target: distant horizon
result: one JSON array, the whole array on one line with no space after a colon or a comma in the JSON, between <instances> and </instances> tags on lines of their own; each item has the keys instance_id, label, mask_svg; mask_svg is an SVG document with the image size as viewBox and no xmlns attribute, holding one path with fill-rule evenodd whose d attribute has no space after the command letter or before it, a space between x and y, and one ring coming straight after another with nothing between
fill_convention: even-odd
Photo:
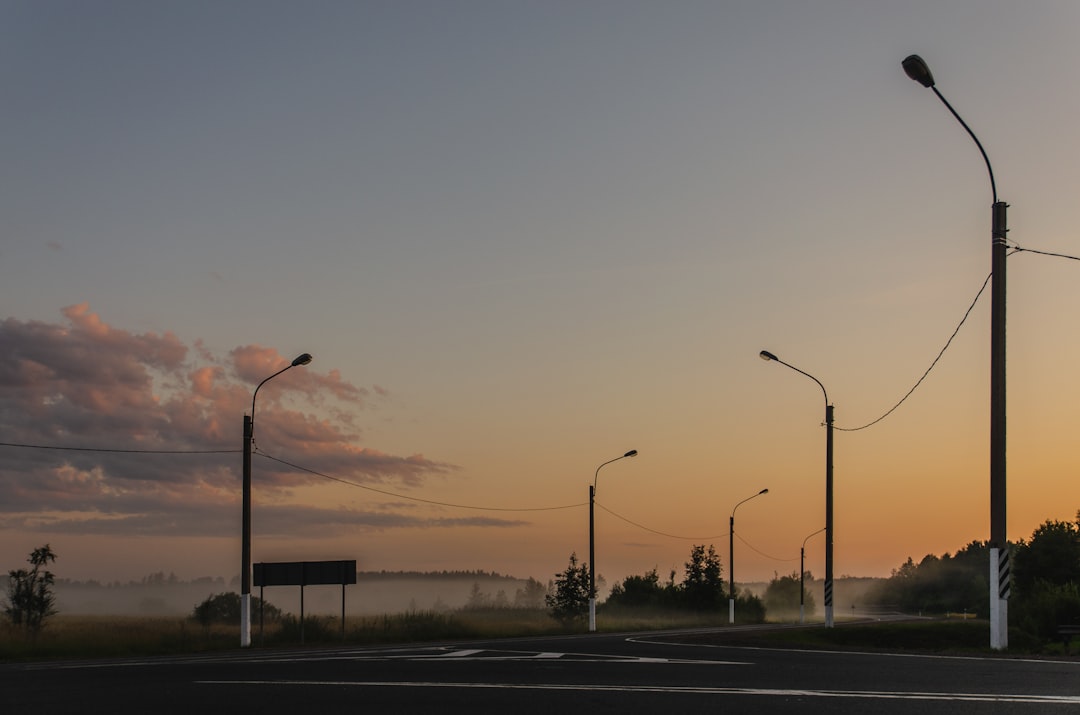
<instances>
[{"instance_id":1,"label":"distant horizon","mask_svg":"<svg viewBox=\"0 0 1080 715\"><path fill-rule=\"evenodd\" d=\"M358 572L357 583L345 587L347 615L355 616L410 611L453 610L466 607L475 587L485 597L494 600L501 590L511 608L518 589L532 579L548 588L552 581L501 574L465 572ZM165 616L190 615L197 604L220 593L239 593L239 577L229 582L222 577L205 576L189 580L169 581L167 575L163 580L118 582L80 581L58 578L54 588L59 613L71 616L94 615ZM340 611L342 590L339 585L305 586L305 611L309 614L337 615ZM300 588L296 586L266 587L261 593L269 603L287 612L298 613L300 608ZM842 576L835 579L837 598L846 608L857 593L860 598L869 582L882 581L881 577ZM807 579L807 589L820 604L825 582L817 577ZM768 586L769 581L750 581L736 585L760 597ZM601 594L601 604L609 594L611 584L605 584ZM98 600L97 596L107 596L108 600Z\"/></svg>"}]
</instances>

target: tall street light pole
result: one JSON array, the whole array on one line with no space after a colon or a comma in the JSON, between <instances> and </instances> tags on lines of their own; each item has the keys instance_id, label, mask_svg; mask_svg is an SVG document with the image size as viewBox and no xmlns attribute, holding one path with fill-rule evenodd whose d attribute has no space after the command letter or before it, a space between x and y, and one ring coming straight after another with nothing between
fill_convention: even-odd
<instances>
[{"instance_id":1,"label":"tall street light pole","mask_svg":"<svg viewBox=\"0 0 1080 715\"><path fill-rule=\"evenodd\" d=\"M596 576L595 565L594 510L596 487L599 472L602 467L613 462L626 458L635 457L638 453L636 449L632 449L621 456L603 463L598 466L594 474L594 482L589 488L589 584L589 632L596 632L596 599L597 593L595 577Z\"/></svg>"},{"instance_id":2,"label":"tall street light pole","mask_svg":"<svg viewBox=\"0 0 1080 715\"><path fill-rule=\"evenodd\" d=\"M785 362L770 352L763 350L758 355L764 360L777 362L813 380L822 390L825 400L825 420L827 431L826 458L826 554L824 594L825 626L830 628L834 626L833 597L833 549L834 539L833 516L833 453L834 409L830 403L824 385L815 377Z\"/></svg>"},{"instance_id":3,"label":"tall street light pole","mask_svg":"<svg viewBox=\"0 0 1080 715\"><path fill-rule=\"evenodd\" d=\"M768 493L769 489L765 488L756 494L741 501L735 505L730 516L729 527L729 624L734 624L735 620L735 598L734 575L733 545L734 533L734 520L735 512L740 505L757 497Z\"/></svg>"},{"instance_id":4,"label":"tall street light pole","mask_svg":"<svg viewBox=\"0 0 1080 715\"><path fill-rule=\"evenodd\" d=\"M309 353L303 353L292 361L291 364L266 378L257 386L253 394L251 414L243 417L243 442L242 507L242 555L241 578L241 622L240 627L241 647L249 647L251 643L251 605L250 601L251 587L251 464L255 407L255 398L259 390L265 383L289 369L310 363L313 358Z\"/></svg>"},{"instance_id":5,"label":"tall street light pole","mask_svg":"<svg viewBox=\"0 0 1080 715\"><path fill-rule=\"evenodd\" d=\"M826 529L823 528L816 531L806 537L803 542L800 551L800 624L805 624L805 576L806 572L805 565L805 546L807 541L812 537Z\"/></svg>"},{"instance_id":6,"label":"tall street light pole","mask_svg":"<svg viewBox=\"0 0 1080 715\"><path fill-rule=\"evenodd\" d=\"M991 630L991 649L999 650L1007 648L1008 640L1009 554L1006 532L1006 311L1007 203L998 200L992 167L979 139L937 88L931 72L925 61L916 54L903 59L902 66L907 76L933 91L973 139L987 165L992 193L992 263L990 441L990 538L989 589Z\"/></svg>"}]
</instances>

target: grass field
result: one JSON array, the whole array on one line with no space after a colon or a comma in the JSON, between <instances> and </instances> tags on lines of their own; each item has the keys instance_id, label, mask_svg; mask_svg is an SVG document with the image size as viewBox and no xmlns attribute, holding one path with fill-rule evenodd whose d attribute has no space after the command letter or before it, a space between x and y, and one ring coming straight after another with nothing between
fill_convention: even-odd
<instances>
[{"instance_id":1,"label":"grass field","mask_svg":"<svg viewBox=\"0 0 1080 715\"><path fill-rule=\"evenodd\" d=\"M171 617L57 615L34 639L5 626L0 628L0 661L95 658L177 654L230 650L239 647L239 625L214 624L206 628L189 618ZM945 653L988 653L988 624L984 621L927 621L836 627L788 628L755 632L719 632L688 637L722 644L766 647L833 648ZM566 629L543 610L495 609L439 613L426 611L346 619L344 642L358 645L500 638L582 632L583 626ZM726 614L622 610L599 613L598 629L607 632L693 628L718 628L726 625ZM291 617L267 626L261 634L257 623L252 625L253 646L278 647L342 643L341 620L329 616L307 617L301 634L299 620ZM1043 644L1018 631L1010 633L1010 653L1068 655L1061 643ZM1079 642L1072 649L1080 651Z\"/></svg>"}]
</instances>

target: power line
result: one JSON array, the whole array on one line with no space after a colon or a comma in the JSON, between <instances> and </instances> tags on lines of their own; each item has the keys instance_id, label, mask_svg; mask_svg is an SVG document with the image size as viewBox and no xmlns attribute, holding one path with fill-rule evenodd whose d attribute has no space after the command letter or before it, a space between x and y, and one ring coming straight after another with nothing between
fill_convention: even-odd
<instances>
[{"instance_id":1,"label":"power line","mask_svg":"<svg viewBox=\"0 0 1080 715\"><path fill-rule=\"evenodd\" d=\"M865 429L883 420L899 407L920 385L936 365L950 345L968 318L975 305L978 301L992 277L992 273L987 276L971 304L968 308L963 317L941 350L927 369L910 390L890 409L878 418L862 426L854 428L833 427L837 430L850 432ZM1013 243L1011 256L1021 252L1026 252L1051 257L1055 257L1080 261L1080 257L1059 253L1024 248Z\"/></svg>"},{"instance_id":2,"label":"power line","mask_svg":"<svg viewBox=\"0 0 1080 715\"><path fill-rule=\"evenodd\" d=\"M713 536L699 537L692 537L676 535L656 530L642 525L616 513L597 502L594 502L596 506L617 518L631 525L648 532L669 538L684 540L699 541L705 541L717 539L728 536L728 533Z\"/></svg>"},{"instance_id":3,"label":"power line","mask_svg":"<svg viewBox=\"0 0 1080 715\"><path fill-rule=\"evenodd\" d=\"M780 558L772 556L761 551L752 545L736 533L735 536L739 541L759 555L774 561L785 562L792 562L800 559L798 557L792 558Z\"/></svg>"},{"instance_id":4,"label":"power line","mask_svg":"<svg viewBox=\"0 0 1080 715\"><path fill-rule=\"evenodd\" d=\"M847 431L851 432L865 429L883 420L903 404L922 383L942 357L966 321L988 284L992 276L992 273L987 276L972 302L957 326L933 361L923 374L910 389L892 408L876 419L859 427L851 428L833 427L839 431Z\"/></svg>"},{"instance_id":5,"label":"power line","mask_svg":"<svg viewBox=\"0 0 1080 715\"><path fill-rule=\"evenodd\" d=\"M596 506L615 517L631 525L648 532L669 538L682 540L701 541L701 542L719 539L726 536L730 536L731 532L711 536L701 537L691 537L676 535L656 530L631 520L605 507L597 502L594 502ZM745 545L756 553L768 559L781 562L791 562L799 559L797 558L791 558L785 559L772 556L761 551L737 534L734 536Z\"/></svg>"},{"instance_id":6,"label":"power line","mask_svg":"<svg viewBox=\"0 0 1080 715\"><path fill-rule=\"evenodd\" d=\"M228 450L167 450L133 449L101 448L60 446L14 443L0 442L0 447L4 447L60 451L73 451L103 453L152 454L166 454L170 455L187 454L222 454L239 453L243 450L232 449Z\"/></svg>"},{"instance_id":7,"label":"power line","mask_svg":"<svg viewBox=\"0 0 1080 715\"><path fill-rule=\"evenodd\" d=\"M1051 257L1055 257L1080 261L1080 257L1065 254L1050 252L1024 248L1018 245L1013 244L1014 253L1022 252L1026 252Z\"/></svg>"},{"instance_id":8,"label":"power line","mask_svg":"<svg viewBox=\"0 0 1080 715\"><path fill-rule=\"evenodd\" d=\"M454 508L486 511L507 512L529 512L562 510L586 506L585 503L574 504L561 506L525 508L511 508L489 507L451 503L411 496L379 489L341 478L336 477L277 458L260 451L256 451L257 455L300 471L332 481L373 492L392 497L429 504Z\"/></svg>"}]
</instances>

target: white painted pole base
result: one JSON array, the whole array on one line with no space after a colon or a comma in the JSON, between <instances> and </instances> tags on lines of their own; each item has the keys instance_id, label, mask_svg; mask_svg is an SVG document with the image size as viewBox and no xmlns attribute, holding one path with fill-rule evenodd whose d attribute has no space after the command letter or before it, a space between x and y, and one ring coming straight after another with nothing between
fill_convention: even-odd
<instances>
[{"instance_id":1,"label":"white painted pole base","mask_svg":"<svg viewBox=\"0 0 1080 715\"><path fill-rule=\"evenodd\" d=\"M241 620L240 631L241 647L249 647L251 644L251 607L250 594L242 594L240 601Z\"/></svg>"},{"instance_id":2,"label":"white painted pole base","mask_svg":"<svg viewBox=\"0 0 1080 715\"><path fill-rule=\"evenodd\" d=\"M734 624L735 620L735 601L732 597L729 600L729 624Z\"/></svg>"},{"instance_id":3,"label":"white painted pole base","mask_svg":"<svg viewBox=\"0 0 1080 715\"><path fill-rule=\"evenodd\" d=\"M834 609L831 605L825 607L825 626L830 628L834 627Z\"/></svg>"},{"instance_id":4,"label":"white painted pole base","mask_svg":"<svg viewBox=\"0 0 1080 715\"><path fill-rule=\"evenodd\" d=\"M589 632L596 632L596 601L595 597L591 597L589 601L589 623L588 628Z\"/></svg>"},{"instance_id":5,"label":"white painted pole base","mask_svg":"<svg viewBox=\"0 0 1080 715\"><path fill-rule=\"evenodd\" d=\"M992 650L1003 650L1008 648L1008 634L1007 599L1000 598L1000 549L996 547L990 548L989 581L990 617L990 646Z\"/></svg>"}]
</instances>

